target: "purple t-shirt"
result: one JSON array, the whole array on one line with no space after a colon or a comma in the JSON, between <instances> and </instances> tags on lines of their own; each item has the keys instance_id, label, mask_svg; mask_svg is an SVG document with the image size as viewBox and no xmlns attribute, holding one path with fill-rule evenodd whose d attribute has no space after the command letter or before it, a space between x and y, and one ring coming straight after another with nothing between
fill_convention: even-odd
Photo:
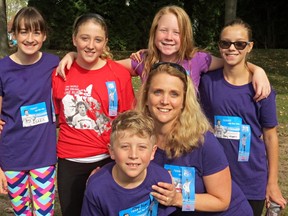
<instances>
[{"instance_id":1,"label":"purple t-shirt","mask_svg":"<svg viewBox=\"0 0 288 216\"><path fill-rule=\"evenodd\" d=\"M135 211L141 212L148 207L154 207L151 203L155 201L151 199L150 194L152 191L152 185L155 185L159 182L166 182L171 183L171 178L168 172L162 167L152 162L149 165L147 169L147 174L145 179L138 187L131 189L126 189L117 184L113 178L112 173L112 169L116 162L112 162L102 167L99 171L89 178L84 197L83 202L81 216L94 216L123 215L143 215L141 214L136 214ZM158 216L166 216L175 211L176 207L166 207L158 204ZM119 214L121 210L123 212Z\"/></svg>"},{"instance_id":2,"label":"purple t-shirt","mask_svg":"<svg viewBox=\"0 0 288 216\"><path fill-rule=\"evenodd\" d=\"M178 166L195 167L195 193L206 193L206 189L204 184L203 177L214 174L224 169L228 166L228 162L222 147L215 137L211 132L207 132L205 136L204 143L203 145L189 153L187 153L177 158L169 159L166 155L164 151L158 148L154 157L154 162L162 166L166 164L174 165ZM227 211L223 212L200 212L196 211L192 212L182 212L181 209L177 209L177 212L173 213L173 215L181 216L187 215L191 216L193 215L202 216L207 215L220 216L253 216L252 210L250 206L243 193L237 185L232 181L232 195L230 205Z\"/></svg>"},{"instance_id":3,"label":"purple t-shirt","mask_svg":"<svg viewBox=\"0 0 288 216\"><path fill-rule=\"evenodd\" d=\"M184 60L181 64L186 70L189 74L196 88L198 88L201 74L207 72L211 63L211 58L212 58L210 54L205 52L197 52L193 58ZM145 77L142 77L142 73L144 68L144 61L141 61L141 63L138 63L137 61L131 60L132 67L139 76L140 76L142 81L146 79ZM144 59L144 55L142 54L141 58Z\"/></svg>"},{"instance_id":4,"label":"purple t-shirt","mask_svg":"<svg viewBox=\"0 0 288 216\"><path fill-rule=\"evenodd\" d=\"M43 53L41 59L33 65L20 65L11 60L9 56L0 60L0 94L2 97L2 106L1 119L6 123L1 134L0 147L0 167L5 171L9 170L14 171L28 170L56 164L56 123L53 121L51 97L51 77L53 69L58 65L60 59L56 56L51 54Z\"/></svg>"},{"instance_id":5,"label":"purple t-shirt","mask_svg":"<svg viewBox=\"0 0 288 216\"><path fill-rule=\"evenodd\" d=\"M221 69L205 75L202 77L199 89L201 102L206 113L211 122L214 123L214 116L226 116L241 117L243 125L250 125L251 131L251 141L249 161L247 162L238 162L239 140L233 139L220 138L218 139L223 146L230 165L233 180L238 184L248 199L255 200L261 200L265 199L267 180L267 160L265 146L262 137L262 129L267 128L274 127L278 124L276 112L276 95L274 91L272 91L268 98L264 99L259 102L255 102L253 99L255 92L251 83L240 86L235 86L228 83L223 76L223 70Z\"/></svg>"}]
</instances>

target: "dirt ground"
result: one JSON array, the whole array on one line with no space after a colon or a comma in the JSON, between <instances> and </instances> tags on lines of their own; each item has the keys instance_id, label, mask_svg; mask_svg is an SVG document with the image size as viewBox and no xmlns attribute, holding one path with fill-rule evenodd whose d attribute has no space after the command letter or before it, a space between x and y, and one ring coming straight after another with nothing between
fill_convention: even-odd
<instances>
[{"instance_id":1,"label":"dirt ground","mask_svg":"<svg viewBox=\"0 0 288 216\"><path fill-rule=\"evenodd\" d=\"M279 167L279 178L280 186L282 190L283 195L288 201L288 136L280 136L279 139L280 160ZM0 216L13 216L13 214L10 206L10 202L8 196L0 195ZM56 199L55 214L55 216L61 216L60 208L58 200L58 196ZM282 212L282 216L288 216L288 209L284 209L286 210Z\"/></svg>"}]
</instances>

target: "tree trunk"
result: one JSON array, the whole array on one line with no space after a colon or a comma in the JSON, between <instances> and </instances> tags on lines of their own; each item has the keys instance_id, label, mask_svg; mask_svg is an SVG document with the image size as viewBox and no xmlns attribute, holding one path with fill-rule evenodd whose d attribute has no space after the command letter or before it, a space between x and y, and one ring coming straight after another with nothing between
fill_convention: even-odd
<instances>
[{"instance_id":1,"label":"tree trunk","mask_svg":"<svg viewBox=\"0 0 288 216\"><path fill-rule=\"evenodd\" d=\"M236 18L237 6L237 0L225 0L225 23L226 23Z\"/></svg>"},{"instance_id":2,"label":"tree trunk","mask_svg":"<svg viewBox=\"0 0 288 216\"><path fill-rule=\"evenodd\" d=\"M1 37L0 44L0 58L4 57L4 56L8 55L9 50L7 32L7 26L6 9L6 1L4 0L0 0L0 39Z\"/></svg>"}]
</instances>

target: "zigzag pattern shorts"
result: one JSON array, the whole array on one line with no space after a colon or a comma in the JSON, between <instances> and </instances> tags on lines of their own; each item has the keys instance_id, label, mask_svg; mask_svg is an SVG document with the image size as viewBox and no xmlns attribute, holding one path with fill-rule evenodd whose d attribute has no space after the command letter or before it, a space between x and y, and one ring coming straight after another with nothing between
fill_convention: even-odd
<instances>
[{"instance_id":1,"label":"zigzag pattern shorts","mask_svg":"<svg viewBox=\"0 0 288 216\"><path fill-rule=\"evenodd\" d=\"M50 216L54 215L55 188L55 175L56 171L55 166L49 166L27 171L4 171L8 184L9 195L15 215L20 216L30 216L34 215L38 216Z\"/></svg>"}]
</instances>

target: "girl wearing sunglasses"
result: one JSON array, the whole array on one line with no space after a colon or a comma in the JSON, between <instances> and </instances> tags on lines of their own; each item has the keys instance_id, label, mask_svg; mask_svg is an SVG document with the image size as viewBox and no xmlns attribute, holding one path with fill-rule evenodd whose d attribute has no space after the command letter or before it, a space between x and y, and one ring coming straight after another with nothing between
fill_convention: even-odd
<instances>
[{"instance_id":1,"label":"girl wearing sunglasses","mask_svg":"<svg viewBox=\"0 0 288 216\"><path fill-rule=\"evenodd\" d=\"M202 104L210 121L216 126L217 121L221 120L222 126L226 128L225 132L222 136L217 136L224 149L230 165L232 178L241 188L253 209L255 216L261 216L266 199L266 208L272 200L284 209L286 202L282 195L278 183L278 152L277 121L275 97L276 95L273 90L267 98L257 102L252 99L255 93L252 84L252 76L251 72L247 66L247 57L253 48L252 35L252 31L249 25L239 19L236 19L227 24L222 30L220 36L219 47L220 53L224 61L224 68L214 72L205 74L201 79L201 83L199 88Z\"/></svg>"},{"instance_id":2,"label":"girl wearing sunglasses","mask_svg":"<svg viewBox=\"0 0 288 216\"><path fill-rule=\"evenodd\" d=\"M200 81L201 74L218 69L223 67L223 60L208 53L199 50L195 45L193 33L192 24L188 15L181 7L173 5L162 7L156 14L151 25L148 46L148 50L141 50L136 53L132 53L131 58L124 59L117 61L130 71L131 76L140 76L141 80L146 80L152 65L160 61L178 63L186 69L197 89ZM267 97L270 92L270 85L267 77L263 69L250 63L247 65L253 74L253 84L255 88L255 92L254 99L257 101ZM61 61L59 66L56 71L64 77L65 77L64 69L66 66L69 70L74 58L76 58L76 53L70 52Z\"/></svg>"}]
</instances>

